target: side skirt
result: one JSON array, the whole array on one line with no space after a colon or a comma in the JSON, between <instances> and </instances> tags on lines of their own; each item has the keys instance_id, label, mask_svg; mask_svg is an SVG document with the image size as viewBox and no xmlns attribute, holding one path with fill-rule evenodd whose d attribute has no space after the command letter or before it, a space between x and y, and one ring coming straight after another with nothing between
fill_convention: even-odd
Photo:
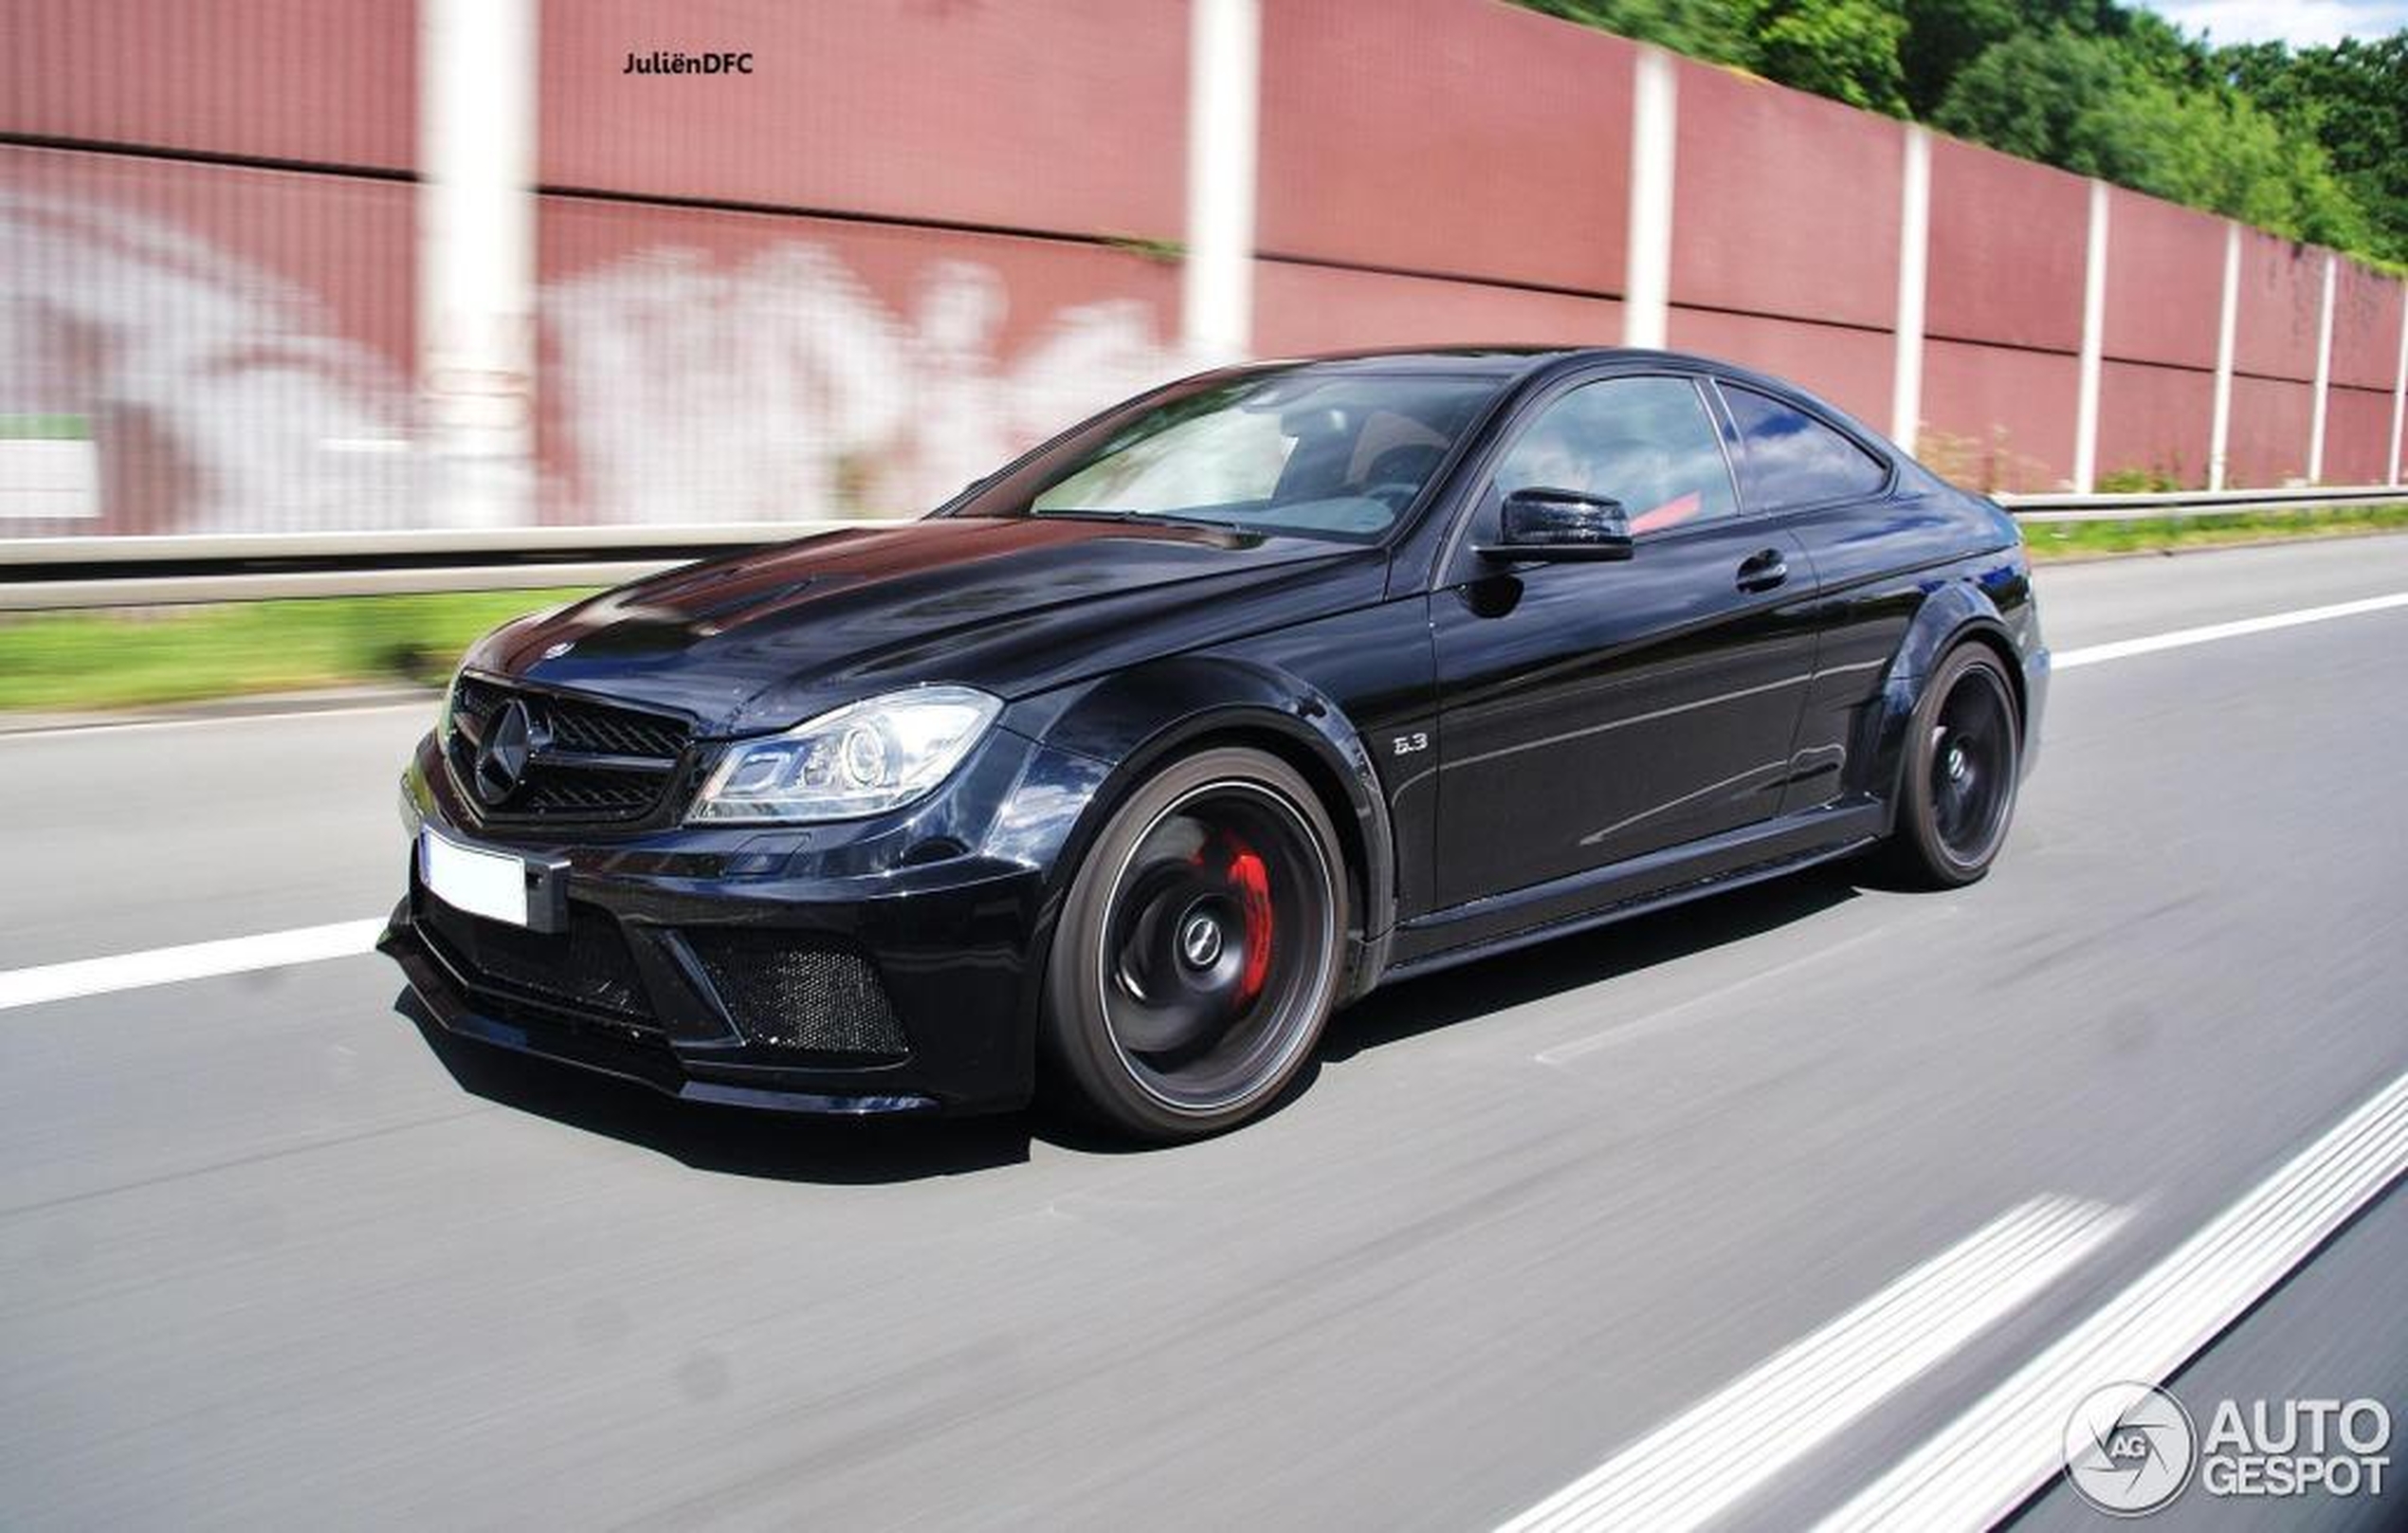
<instances>
[{"instance_id":1,"label":"side skirt","mask_svg":"<svg viewBox=\"0 0 2408 1533\"><path fill-rule=\"evenodd\" d=\"M1824 806L1523 889L1478 900L1414 919L1397 928L1390 962L1379 981L1415 976L1790 873L1863 849L1887 831L1888 806L1877 800L1862 797Z\"/></svg>"}]
</instances>

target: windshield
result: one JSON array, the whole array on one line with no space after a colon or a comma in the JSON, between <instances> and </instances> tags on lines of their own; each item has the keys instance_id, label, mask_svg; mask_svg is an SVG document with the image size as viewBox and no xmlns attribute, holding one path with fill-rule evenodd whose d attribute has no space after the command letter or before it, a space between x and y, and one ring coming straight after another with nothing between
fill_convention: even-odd
<instances>
[{"instance_id":1,"label":"windshield","mask_svg":"<svg viewBox=\"0 0 2408 1533\"><path fill-rule=\"evenodd\" d=\"M1169 396L1158 395L1071 434L954 508L953 515L1152 519L1209 522L1255 531L1371 541L1383 536L1417 497L1459 437L1501 387L1497 380L1414 374L1321 374L1287 370L1222 379Z\"/></svg>"}]
</instances>

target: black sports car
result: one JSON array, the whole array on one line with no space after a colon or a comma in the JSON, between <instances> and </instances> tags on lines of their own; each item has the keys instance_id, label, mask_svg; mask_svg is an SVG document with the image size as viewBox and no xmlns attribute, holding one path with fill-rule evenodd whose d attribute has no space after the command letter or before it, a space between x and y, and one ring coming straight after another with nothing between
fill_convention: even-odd
<instances>
[{"instance_id":1,"label":"black sports car","mask_svg":"<svg viewBox=\"0 0 2408 1533\"><path fill-rule=\"evenodd\" d=\"M1013 1108L1043 1084L1126 1134L1168 1141L1225 1128L1264 1108L1294 1076L1332 1011L1383 983L1862 850L1938 885L1979 879L2001 846L2049 671L2017 528L1994 503L1949 487L1862 425L1787 384L1706 359L1651 352L1461 350L1360 355L1219 370L1140 396L1030 452L919 522L866 525L678 569L503 628L474 647L401 783L412 873L384 942L432 1015L457 1032L629 1076L694 1100L845 1114Z\"/></svg>"}]
</instances>

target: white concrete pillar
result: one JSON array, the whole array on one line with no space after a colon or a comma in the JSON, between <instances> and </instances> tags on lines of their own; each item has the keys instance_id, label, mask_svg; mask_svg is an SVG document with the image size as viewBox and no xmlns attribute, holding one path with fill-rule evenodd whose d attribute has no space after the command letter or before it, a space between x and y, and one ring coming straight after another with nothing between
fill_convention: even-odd
<instances>
[{"instance_id":1,"label":"white concrete pillar","mask_svg":"<svg viewBox=\"0 0 2408 1533\"><path fill-rule=\"evenodd\" d=\"M1659 47L1641 45L1635 65L1629 172L1630 192L1624 291L1623 345L1661 349L1668 341L1677 115L1677 76L1674 57Z\"/></svg>"},{"instance_id":2,"label":"white concrete pillar","mask_svg":"<svg viewBox=\"0 0 2408 1533\"><path fill-rule=\"evenodd\" d=\"M417 207L419 520L436 525L510 525L533 520L536 325L536 233L537 0L421 0L419 190Z\"/></svg>"},{"instance_id":3,"label":"white concrete pillar","mask_svg":"<svg viewBox=\"0 0 2408 1533\"><path fill-rule=\"evenodd\" d=\"M2327 251L2323 273L2322 293L2307 477L2309 484L2322 483L2326 444L2338 256Z\"/></svg>"},{"instance_id":4,"label":"white concrete pillar","mask_svg":"<svg viewBox=\"0 0 2408 1533\"><path fill-rule=\"evenodd\" d=\"M1260 52L1259 0L1192 0L1187 171L1187 253L1183 270L1182 337L1192 359L1204 363L1236 362L1251 355Z\"/></svg>"},{"instance_id":5,"label":"white concrete pillar","mask_svg":"<svg viewBox=\"0 0 2408 1533\"><path fill-rule=\"evenodd\" d=\"M2241 226L2228 222L2219 311L2217 346L2215 376L2208 487L2211 491L2222 490L2226 485L2233 382L2235 367L2241 239Z\"/></svg>"},{"instance_id":6,"label":"white concrete pillar","mask_svg":"<svg viewBox=\"0 0 2408 1533\"><path fill-rule=\"evenodd\" d=\"M2408 415L2408 283L2402 283L2402 314L2399 356L2396 369L2394 407L2392 414L2388 460L2389 467L2387 484L2402 484L2402 446L2403 417Z\"/></svg>"},{"instance_id":7,"label":"white concrete pillar","mask_svg":"<svg viewBox=\"0 0 2408 1533\"><path fill-rule=\"evenodd\" d=\"M2089 185L2089 193L2083 304L2083 327L2080 352L2073 491L2088 495L2095 489L2098 420L2103 365L2103 338L2108 252L2109 194L2107 183L2093 178Z\"/></svg>"},{"instance_id":8,"label":"white concrete pillar","mask_svg":"<svg viewBox=\"0 0 2408 1533\"><path fill-rule=\"evenodd\" d=\"M1929 213L1929 133L1921 125L1907 124L1904 130L1898 281L1894 328L1893 390L1890 439L1910 454L1915 453L1920 428L1920 408L1926 306Z\"/></svg>"}]
</instances>

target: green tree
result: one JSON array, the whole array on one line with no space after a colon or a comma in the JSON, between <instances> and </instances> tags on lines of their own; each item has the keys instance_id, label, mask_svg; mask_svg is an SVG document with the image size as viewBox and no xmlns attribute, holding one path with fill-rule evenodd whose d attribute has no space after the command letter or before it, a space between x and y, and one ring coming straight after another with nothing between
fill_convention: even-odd
<instances>
[{"instance_id":1,"label":"green tree","mask_svg":"<svg viewBox=\"0 0 2408 1533\"><path fill-rule=\"evenodd\" d=\"M1666 47L1711 63L1746 65L1752 55L1745 29L1745 8L1729 0L1523 0L1528 9Z\"/></svg>"},{"instance_id":2,"label":"green tree","mask_svg":"<svg viewBox=\"0 0 2408 1533\"><path fill-rule=\"evenodd\" d=\"M2279 43L2219 49L2214 61L2225 78L2295 130L2313 137L2325 150L2336 175L2367 214L2381 254L2396 262L2408 262L2408 28L2378 40L2345 39L2334 46L2307 48L2294 55Z\"/></svg>"},{"instance_id":3,"label":"green tree","mask_svg":"<svg viewBox=\"0 0 2408 1533\"><path fill-rule=\"evenodd\" d=\"M1907 19L1894 0L1759 0L1751 19L1754 67L1768 78L1862 108L1906 117L1909 109L1899 48L1907 32Z\"/></svg>"},{"instance_id":4,"label":"green tree","mask_svg":"<svg viewBox=\"0 0 2408 1533\"><path fill-rule=\"evenodd\" d=\"M1933 119L1943 129L1991 146L2172 200L2234 216L2291 237L2357 249L2368 248L2375 231L2312 137L2289 127L2228 85L2183 83L2180 68L2155 63L2120 41L2062 27L2047 34L2023 34L1994 46L1961 70Z\"/></svg>"},{"instance_id":5,"label":"green tree","mask_svg":"<svg viewBox=\"0 0 2408 1533\"><path fill-rule=\"evenodd\" d=\"M1960 69L1930 119L1943 130L2009 153L2087 173L2107 173L2095 161L2091 119L2100 101L2125 88L2125 69L2110 45L2062 27L2044 33L2020 33L1991 46Z\"/></svg>"},{"instance_id":6,"label":"green tree","mask_svg":"<svg viewBox=\"0 0 2408 1533\"><path fill-rule=\"evenodd\" d=\"M2115 0L1521 0L1531 8L1741 68L1859 107L1916 118L1976 142L2360 254L2408 263L2408 33L2292 52L2279 44L2216 48L2143 7Z\"/></svg>"},{"instance_id":7,"label":"green tree","mask_svg":"<svg viewBox=\"0 0 2408 1533\"><path fill-rule=\"evenodd\" d=\"M1903 10L1908 27L1899 48L1906 100L1915 116L1927 119L1937 108L1960 71L1992 46L2011 38L2026 26L2025 12L2016 0L1906 0Z\"/></svg>"}]
</instances>

